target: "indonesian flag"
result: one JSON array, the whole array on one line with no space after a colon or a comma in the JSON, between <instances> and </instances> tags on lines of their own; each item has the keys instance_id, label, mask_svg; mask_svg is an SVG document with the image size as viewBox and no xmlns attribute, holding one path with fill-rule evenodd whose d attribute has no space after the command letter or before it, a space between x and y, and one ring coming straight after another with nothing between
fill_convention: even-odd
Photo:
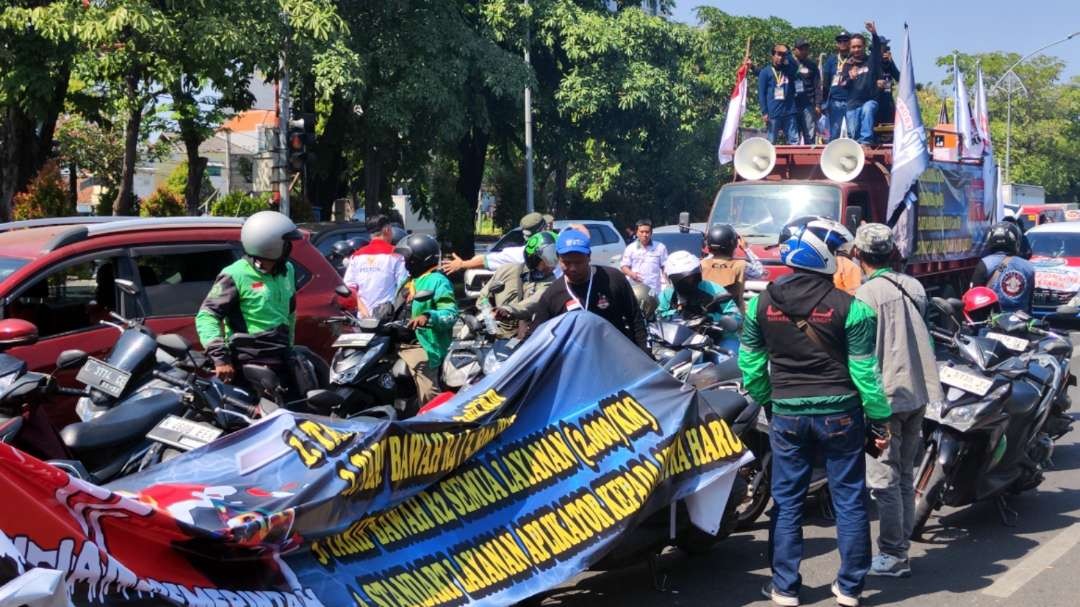
<instances>
[{"instance_id":1,"label":"indonesian flag","mask_svg":"<svg viewBox=\"0 0 1080 607\"><path fill-rule=\"evenodd\" d=\"M747 104L747 84L746 77L749 66L745 62L737 71L737 78L728 107L718 152L718 157L720 164L732 163L737 144L738 129Z\"/></svg>"}]
</instances>

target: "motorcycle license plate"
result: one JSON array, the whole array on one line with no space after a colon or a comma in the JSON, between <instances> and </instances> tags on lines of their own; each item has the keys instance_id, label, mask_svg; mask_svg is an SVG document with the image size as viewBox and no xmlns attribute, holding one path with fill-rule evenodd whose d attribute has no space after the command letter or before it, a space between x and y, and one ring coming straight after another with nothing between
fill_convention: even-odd
<instances>
[{"instance_id":1,"label":"motorcycle license plate","mask_svg":"<svg viewBox=\"0 0 1080 607\"><path fill-rule=\"evenodd\" d=\"M119 398L131 377L130 373L112 366L91 356L77 374L76 380L90 387L95 388L115 398Z\"/></svg>"},{"instance_id":2,"label":"motorcycle license plate","mask_svg":"<svg viewBox=\"0 0 1080 607\"><path fill-rule=\"evenodd\" d=\"M986 336L1001 343L1010 350L1018 352L1023 352L1027 350L1030 344L1029 340L1005 334L993 332L988 332Z\"/></svg>"},{"instance_id":3,"label":"motorcycle license plate","mask_svg":"<svg viewBox=\"0 0 1080 607\"><path fill-rule=\"evenodd\" d=\"M339 336L333 344L333 348L360 348L368 346L374 337L374 333L347 333Z\"/></svg>"},{"instance_id":4,"label":"motorcycle license plate","mask_svg":"<svg viewBox=\"0 0 1080 607\"><path fill-rule=\"evenodd\" d=\"M939 369L939 376L942 383L981 396L985 396L993 384L992 380L970 373L961 370L953 367L944 366Z\"/></svg>"},{"instance_id":5,"label":"motorcycle license plate","mask_svg":"<svg viewBox=\"0 0 1080 607\"><path fill-rule=\"evenodd\" d=\"M220 436L224 431L213 426L171 415L160 421L148 434L147 438L184 451L188 451L206 445Z\"/></svg>"}]
</instances>

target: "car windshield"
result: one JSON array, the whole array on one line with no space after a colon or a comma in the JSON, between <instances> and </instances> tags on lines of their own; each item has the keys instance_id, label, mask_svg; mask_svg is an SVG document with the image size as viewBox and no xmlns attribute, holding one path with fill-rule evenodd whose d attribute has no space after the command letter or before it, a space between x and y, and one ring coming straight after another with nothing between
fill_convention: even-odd
<instances>
[{"instance_id":1,"label":"car windshield","mask_svg":"<svg viewBox=\"0 0 1080 607\"><path fill-rule=\"evenodd\" d=\"M702 252L704 236L698 232L683 233L679 232L654 232L653 236L653 240L664 244L667 249L669 254L678 251L686 251L696 256L700 256Z\"/></svg>"},{"instance_id":2,"label":"car windshield","mask_svg":"<svg viewBox=\"0 0 1080 607\"><path fill-rule=\"evenodd\" d=\"M1058 258L1063 257L1080 257L1080 234L1045 232L1028 233L1027 237L1030 243L1033 255Z\"/></svg>"},{"instance_id":3,"label":"car windshield","mask_svg":"<svg viewBox=\"0 0 1080 607\"><path fill-rule=\"evenodd\" d=\"M14 272L28 263L29 259L6 257L0 257L0 281L4 280Z\"/></svg>"},{"instance_id":4,"label":"car windshield","mask_svg":"<svg viewBox=\"0 0 1080 607\"><path fill-rule=\"evenodd\" d=\"M775 244L781 230L788 222L796 218L811 215L818 215L835 219L839 218L840 192L838 188L827 185L785 184L770 185L754 184L730 184L723 187L717 196L709 223L729 223L743 236L755 244Z\"/></svg>"},{"instance_id":5,"label":"car windshield","mask_svg":"<svg viewBox=\"0 0 1080 607\"><path fill-rule=\"evenodd\" d=\"M488 251L497 252L506 248L524 246L525 242L524 236L520 228L516 228L506 234L493 245L491 247Z\"/></svg>"}]
</instances>

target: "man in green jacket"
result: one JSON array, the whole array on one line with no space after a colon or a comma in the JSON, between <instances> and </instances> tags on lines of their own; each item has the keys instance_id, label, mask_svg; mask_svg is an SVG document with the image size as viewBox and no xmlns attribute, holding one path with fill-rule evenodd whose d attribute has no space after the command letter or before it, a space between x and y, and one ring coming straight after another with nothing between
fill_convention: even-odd
<instances>
[{"instance_id":1,"label":"man in green jacket","mask_svg":"<svg viewBox=\"0 0 1080 607\"><path fill-rule=\"evenodd\" d=\"M417 400L422 405L438 394L440 383L439 372L452 340L452 330L459 313L452 284L446 276L437 270L441 252L438 242L429 235L413 234L397 245L395 252L404 258L406 269L412 278L405 285L407 299L411 302L409 326L415 330L418 346L401 346L399 356L406 364L417 386ZM415 298L418 293L430 292L430 296Z\"/></svg>"},{"instance_id":2,"label":"man in green jacket","mask_svg":"<svg viewBox=\"0 0 1080 607\"><path fill-rule=\"evenodd\" d=\"M279 359L283 362L291 354L295 325L295 279L293 266L288 260L293 241L301 239L300 231L289 218L275 211L262 211L248 218L241 229L241 242L245 256L223 269L203 302L196 316L196 327L201 343L214 365L216 375L224 381L231 381L235 374L235 365L250 359ZM241 349L229 347L228 339L235 333L252 334L256 343Z\"/></svg>"},{"instance_id":3,"label":"man in green jacket","mask_svg":"<svg viewBox=\"0 0 1080 607\"><path fill-rule=\"evenodd\" d=\"M799 567L802 556L802 512L816 458L824 458L834 508L841 565L831 591L843 607L857 607L866 575L871 565L871 545L866 489L866 462L863 454L869 431L878 450L887 445L887 422L891 412L877 372L876 346L876 318L871 308L834 287L831 276L836 270L836 250L852 239L849 230L829 218L805 217L790 223L780 249L782 262L795 271L775 282L748 303L739 357L745 388L758 403L771 408L770 443L772 452L771 485L774 508L771 516L770 541L772 579L761 591L777 605L798 607L801 582Z\"/></svg>"}]
</instances>

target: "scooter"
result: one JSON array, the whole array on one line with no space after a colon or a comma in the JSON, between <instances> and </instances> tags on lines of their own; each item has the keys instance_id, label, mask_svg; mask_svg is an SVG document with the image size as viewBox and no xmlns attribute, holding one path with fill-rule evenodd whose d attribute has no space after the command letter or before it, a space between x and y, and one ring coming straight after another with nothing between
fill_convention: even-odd
<instances>
[{"instance_id":1,"label":"scooter","mask_svg":"<svg viewBox=\"0 0 1080 607\"><path fill-rule=\"evenodd\" d=\"M340 335L333 345L335 352L330 365L329 384L326 390L309 396L308 403L321 414L348 417L364 412L369 414L379 411L390 412L380 407L390 404L394 404L395 416L410 417L418 410L415 383L398 354L400 345L412 341L415 336L404 318L408 305L402 300L397 305L381 307L375 318L361 318L349 313L328 319L328 323L342 325L352 330ZM433 291L421 291L414 294L413 301L428 301L434 296ZM349 294L339 292L343 297Z\"/></svg>"},{"instance_id":2,"label":"scooter","mask_svg":"<svg viewBox=\"0 0 1080 607\"><path fill-rule=\"evenodd\" d=\"M1042 470L1049 464L1054 444L1045 428L1058 388L1064 381L1061 367L1053 355L1042 352L1013 352L1000 341L991 337L963 335L959 323L949 327L933 326L931 332L944 354L939 360L939 375L946 394L945 400L928 404L924 424L927 447L915 477L916 510L913 538L921 535L932 512L944 505L956 507L991 498L995 498L1003 520L1007 525L1016 515L1005 502L1004 495L1036 488L1043 480ZM931 305L941 309L940 319L956 319L952 307L934 298Z\"/></svg>"}]
</instances>

